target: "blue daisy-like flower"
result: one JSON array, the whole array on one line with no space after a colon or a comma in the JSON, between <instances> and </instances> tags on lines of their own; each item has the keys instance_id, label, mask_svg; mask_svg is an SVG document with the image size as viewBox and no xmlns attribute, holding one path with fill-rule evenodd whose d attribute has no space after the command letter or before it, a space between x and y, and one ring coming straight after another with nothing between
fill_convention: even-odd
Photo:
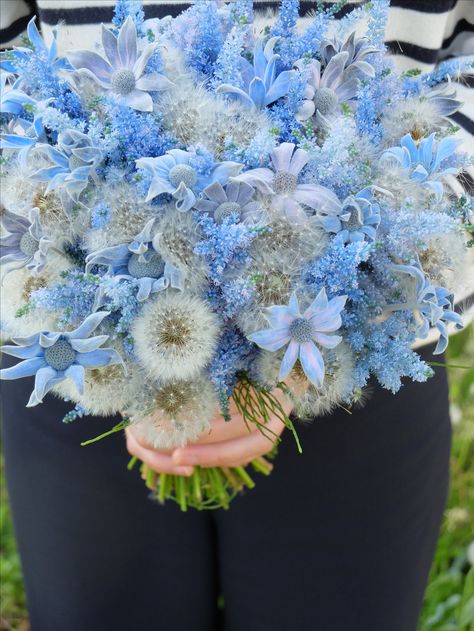
<instances>
[{"instance_id":1,"label":"blue daisy-like flower","mask_svg":"<svg viewBox=\"0 0 474 631\"><path fill-rule=\"evenodd\" d=\"M341 314L348 296L340 296L328 300L324 287L302 315L296 293L292 293L288 306L273 306L266 309L264 315L270 324L271 328L252 333L248 338L262 348L269 351L274 352L288 344L279 372L279 380L283 380L289 375L298 358L309 381L314 385L319 387L323 384L325 369L322 355L316 344L328 349L333 349L342 341L342 337L337 335L327 335L338 330L342 324Z\"/></svg>"},{"instance_id":2,"label":"blue daisy-like flower","mask_svg":"<svg viewBox=\"0 0 474 631\"><path fill-rule=\"evenodd\" d=\"M372 200L372 192L370 188L366 188L358 193L356 196L348 196L342 203L334 201L333 205L327 205L324 212L319 218L321 224L327 232L339 234L345 243L356 242L367 240L373 241L376 235L376 231L381 221L380 208L378 204Z\"/></svg>"},{"instance_id":3,"label":"blue daisy-like flower","mask_svg":"<svg viewBox=\"0 0 474 631\"><path fill-rule=\"evenodd\" d=\"M64 191L73 203L77 203L82 192L88 184L90 174L101 158L102 153L99 148L92 146L90 138L85 134L73 129L67 129L59 134L57 146L43 144L37 145L36 150L44 155L52 162L54 166L39 169L31 175L32 179L47 183L46 194L54 190ZM66 211L69 205L66 204Z\"/></svg>"},{"instance_id":4,"label":"blue daisy-like flower","mask_svg":"<svg viewBox=\"0 0 474 631\"><path fill-rule=\"evenodd\" d=\"M136 237L133 242L105 248L92 253L86 258L86 271L89 272L95 265L103 265L108 267L108 275L114 276L116 281L124 280L136 282L138 286L137 300L141 302L147 299L151 293L156 293L165 290L170 286L177 289L183 289L183 280L182 273L169 263L164 261L160 255L152 246L153 235L152 230L155 220L151 219ZM106 288L99 287L94 305L95 310L103 305Z\"/></svg>"},{"instance_id":5,"label":"blue daisy-like flower","mask_svg":"<svg viewBox=\"0 0 474 631\"><path fill-rule=\"evenodd\" d=\"M105 53L106 59L97 53L87 50L78 50L69 52L68 57L73 67L80 72L90 77L105 90L113 93L121 103L139 111L153 111L153 100L149 93L161 91L169 88L173 84L164 76L157 73L144 74L148 62L157 47L157 43L150 43L139 54L136 27L130 15L120 29L117 38L110 29L102 25L102 42Z\"/></svg>"},{"instance_id":6,"label":"blue daisy-like flower","mask_svg":"<svg viewBox=\"0 0 474 631\"><path fill-rule=\"evenodd\" d=\"M226 184L230 177L238 174L242 168L241 164L229 161L216 163L209 173L203 174L198 171L194 165L196 153L177 149L172 149L162 156L150 158L141 158L136 161L137 168L142 168L151 173L152 177L146 200L149 201L161 194L170 194L176 199L176 208L183 212L190 210L196 202L196 194L212 183L218 182L222 185Z\"/></svg>"},{"instance_id":7,"label":"blue daisy-like flower","mask_svg":"<svg viewBox=\"0 0 474 631\"><path fill-rule=\"evenodd\" d=\"M11 380L35 375L35 383L33 391L26 407L32 407L42 402L45 395L56 385L66 379L71 379L77 388L78 392L82 395L84 391L85 370L102 367L113 364L123 364L122 359L116 350L111 348L100 348L109 339L108 335L89 336L110 313L105 311L95 313L87 317L79 327L70 332L39 332L28 337L12 339L15 345L7 345L0 348L2 352L24 360L14 366L0 371L0 379Z\"/></svg>"},{"instance_id":8,"label":"blue daisy-like flower","mask_svg":"<svg viewBox=\"0 0 474 631\"><path fill-rule=\"evenodd\" d=\"M202 198L197 201L194 206L197 210L212 214L217 222L221 222L227 217L235 213L241 221L252 218L260 207L259 203L253 200L255 193L255 189L247 183L243 182L232 181L224 188L219 182L215 182L204 189Z\"/></svg>"},{"instance_id":9,"label":"blue daisy-like flower","mask_svg":"<svg viewBox=\"0 0 474 631\"><path fill-rule=\"evenodd\" d=\"M27 267L33 275L39 273L45 264L47 255L51 242L43 233L39 215L39 208L31 208L28 219L10 211L4 209L0 217L0 223L8 234L0 237L0 263L3 269L2 278L9 272L17 268Z\"/></svg>"},{"instance_id":10,"label":"blue daisy-like flower","mask_svg":"<svg viewBox=\"0 0 474 631\"><path fill-rule=\"evenodd\" d=\"M272 52L280 37L274 37L269 39L264 48L260 41L254 46L253 65L243 58L240 59L240 72L244 87L240 88L229 84L222 84L217 88L217 92L230 95L249 107L260 109L270 105L287 94L290 87L291 80L295 75L295 70L286 70L277 74L277 61L281 56Z\"/></svg>"},{"instance_id":11,"label":"blue daisy-like flower","mask_svg":"<svg viewBox=\"0 0 474 631\"><path fill-rule=\"evenodd\" d=\"M442 138L439 143L435 143L435 133L426 138L422 139L417 146L410 134L406 134L401 140L399 147L392 147L384 151L380 159L382 165L387 160L393 160L399 163L402 168L409 170L411 179L421 183L432 190L438 199L442 198L444 189L441 180L445 175L457 173L457 168L441 168L441 164L454 153L459 143L457 139L449 137Z\"/></svg>"},{"instance_id":12,"label":"blue daisy-like flower","mask_svg":"<svg viewBox=\"0 0 474 631\"><path fill-rule=\"evenodd\" d=\"M426 277L418 260L417 265L392 265L392 271L399 273L407 274L415 280L412 294L406 302L388 305L387 311L412 310L417 325L416 330L416 336L422 339L427 337L431 327L437 327L440 336L433 354L442 354L448 346L449 337L447 323L452 322L458 330L464 327L461 316L454 311L454 296L448 289L441 287L434 287Z\"/></svg>"}]
</instances>

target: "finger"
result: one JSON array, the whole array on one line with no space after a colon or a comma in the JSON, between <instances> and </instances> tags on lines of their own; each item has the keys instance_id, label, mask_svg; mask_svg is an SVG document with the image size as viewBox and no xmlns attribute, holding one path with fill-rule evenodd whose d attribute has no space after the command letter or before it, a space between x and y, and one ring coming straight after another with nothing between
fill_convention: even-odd
<instances>
[{"instance_id":1,"label":"finger","mask_svg":"<svg viewBox=\"0 0 474 631\"><path fill-rule=\"evenodd\" d=\"M163 448L157 449L143 438L141 434L133 427L129 427L125 429L127 433L129 432L133 435L135 442L145 449L154 451L158 451L160 453L170 455L175 449L165 449Z\"/></svg>"},{"instance_id":2,"label":"finger","mask_svg":"<svg viewBox=\"0 0 474 631\"><path fill-rule=\"evenodd\" d=\"M127 449L131 455L138 458L156 472L161 473L166 473L185 476L190 476L193 472L193 466L179 466L172 460L170 456L153 450L142 447L138 442L132 432L126 430L126 439Z\"/></svg>"},{"instance_id":3,"label":"finger","mask_svg":"<svg viewBox=\"0 0 474 631\"><path fill-rule=\"evenodd\" d=\"M248 462L257 457L269 452L274 447L274 442L256 430L247 436L211 444L196 444L190 445L184 448L175 450L172 456L172 460L177 464L182 465L200 465L204 467L226 466L231 464ZM277 434L281 433L284 427L282 423L277 419L273 419L268 423L268 427Z\"/></svg>"},{"instance_id":4,"label":"finger","mask_svg":"<svg viewBox=\"0 0 474 631\"><path fill-rule=\"evenodd\" d=\"M193 444L209 444L232 439L247 435L255 429L247 425L240 415L235 415L228 421L226 421L222 418L217 418L211 421L210 428L197 439Z\"/></svg>"}]
</instances>

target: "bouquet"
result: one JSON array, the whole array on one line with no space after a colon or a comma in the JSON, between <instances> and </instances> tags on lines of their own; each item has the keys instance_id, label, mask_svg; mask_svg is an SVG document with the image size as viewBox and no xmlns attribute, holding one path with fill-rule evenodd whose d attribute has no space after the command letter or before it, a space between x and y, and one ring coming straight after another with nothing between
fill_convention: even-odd
<instances>
[{"instance_id":1,"label":"bouquet","mask_svg":"<svg viewBox=\"0 0 474 631\"><path fill-rule=\"evenodd\" d=\"M227 3L201 0L176 18L145 20L140 2L118 0L112 27L102 27L102 42L89 42L90 49L58 52L57 32L47 44L31 20L23 46L2 54L2 128L2 336L12 340L2 351L21 360L0 373L3 380L36 376L27 406L37 406L50 391L75 405L63 421L70 422L86 414L123 416L107 435L131 424L155 448L182 446L201 437L218 411L227 419L232 399L249 427L267 433L267 420L276 414L297 437L294 422L282 409L281 395L292 401L296 418L306 419L362 403L369 377L396 393L403 377L425 382L433 371L412 348L415 340L426 338L432 326L440 331L435 353L443 353L448 343L448 325L463 327L452 303L465 278L471 199L453 193L448 180L473 160L457 150L456 130L448 116L460 107L446 78L470 69L452 60L430 73L397 73L382 44L388 1L375 0L336 21L338 5L319 9L303 28L297 26L298 1L282 0L278 16L268 25L254 18L251 0ZM183 509L225 507L239 490L254 483L249 471L271 472L271 457L256 459L248 467L196 469L190 479L157 474L140 464L147 486L160 500L175 499Z\"/></svg>"}]
</instances>

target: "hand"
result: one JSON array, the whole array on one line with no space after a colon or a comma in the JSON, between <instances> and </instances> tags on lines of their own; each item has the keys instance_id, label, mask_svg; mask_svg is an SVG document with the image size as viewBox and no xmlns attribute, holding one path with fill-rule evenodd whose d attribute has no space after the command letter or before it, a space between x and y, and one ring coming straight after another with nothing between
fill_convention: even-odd
<instances>
[{"instance_id":1,"label":"hand","mask_svg":"<svg viewBox=\"0 0 474 631\"><path fill-rule=\"evenodd\" d=\"M144 462L152 469L159 472L188 476L192 474L194 465L199 465L203 467L233 467L247 464L252 460L269 452L274 447L274 440L283 432L284 424L276 417L271 418L265 426L266 431L264 436L257 428L251 427L250 431L234 405L231 401L231 421L226 421L220 416L211 421L210 428L201 438L185 447L172 450L157 450L146 444L134 431L132 426L126 429L127 447L130 453ZM291 410L291 406L280 393L276 395L287 415Z\"/></svg>"}]
</instances>

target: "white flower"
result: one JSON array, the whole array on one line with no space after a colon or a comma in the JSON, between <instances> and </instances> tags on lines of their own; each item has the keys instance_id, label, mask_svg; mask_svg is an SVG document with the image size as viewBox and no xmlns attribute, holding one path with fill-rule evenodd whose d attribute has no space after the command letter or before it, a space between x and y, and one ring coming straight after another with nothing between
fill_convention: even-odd
<instances>
[{"instance_id":1,"label":"white flower","mask_svg":"<svg viewBox=\"0 0 474 631\"><path fill-rule=\"evenodd\" d=\"M135 319L132 330L132 335L135 341L135 349L139 362L153 378L165 381L176 379L190 379L196 376L209 362L214 351L219 330L217 317L204 301L185 292L177 293L163 292L154 300L149 302L144 308L140 316Z\"/></svg>"}]
</instances>

